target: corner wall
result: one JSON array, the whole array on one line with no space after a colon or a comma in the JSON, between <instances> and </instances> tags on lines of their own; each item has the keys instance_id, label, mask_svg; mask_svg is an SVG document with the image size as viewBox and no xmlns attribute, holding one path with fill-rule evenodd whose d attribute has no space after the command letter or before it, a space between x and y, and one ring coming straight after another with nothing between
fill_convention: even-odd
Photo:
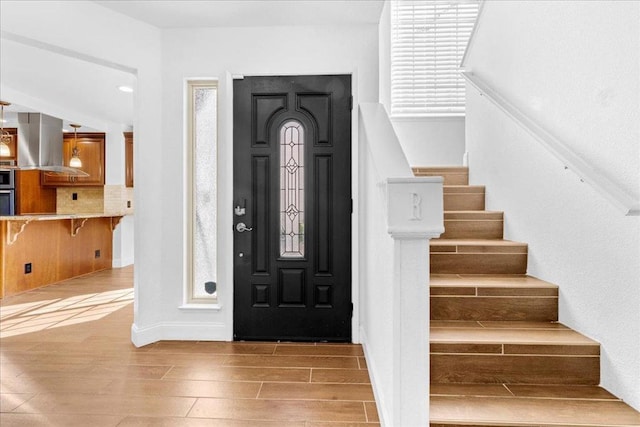
<instances>
[{"instance_id":1,"label":"corner wall","mask_svg":"<svg viewBox=\"0 0 640 427\"><path fill-rule=\"evenodd\" d=\"M560 286L560 321L601 343L601 384L640 411L640 231L640 217L626 217L568 170L530 135L474 89L467 84L467 149L469 156L471 183L487 185L487 209L505 210L505 238L527 242L529 246L528 273ZM638 197L640 190L640 68L640 2L492 2L487 1L467 63L467 68L568 145L575 152L620 186Z\"/></svg>"}]
</instances>

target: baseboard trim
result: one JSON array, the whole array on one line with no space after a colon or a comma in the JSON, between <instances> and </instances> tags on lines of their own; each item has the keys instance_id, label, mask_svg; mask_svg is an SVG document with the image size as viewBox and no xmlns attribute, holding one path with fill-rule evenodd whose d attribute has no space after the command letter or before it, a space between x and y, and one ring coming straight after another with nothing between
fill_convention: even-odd
<instances>
[{"instance_id":1,"label":"baseboard trim","mask_svg":"<svg viewBox=\"0 0 640 427\"><path fill-rule=\"evenodd\" d=\"M364 329L360 327L359 336L364 353L376 404L381 427L390 426L393 424L389 422L389 412L382 396L381 387L382 382L380 378L379 370L375 360L369 352L367 335Z\"/></svg>"},{"instance_id":2,"label":"baseboard trim","mask_svg":"<svg viewBox=\"0 0 640 427\"><path fill-rule=\"evenodd\" d=\"M140 327L134 323L131 328L131 341L137 348L160 341L167 340L192 341L231 341L232 339L228 332L228 328L223 323L197 323L175 322L162 322L157 324L143 327Z\"/></svg>"}]
</instances>

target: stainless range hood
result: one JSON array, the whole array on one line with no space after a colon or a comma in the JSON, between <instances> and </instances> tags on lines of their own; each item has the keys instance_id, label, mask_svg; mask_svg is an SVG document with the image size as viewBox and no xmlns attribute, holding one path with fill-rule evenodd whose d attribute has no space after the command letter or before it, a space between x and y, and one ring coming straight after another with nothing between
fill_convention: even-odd
<instances>
[{"instance_id":1,"label":"stainless range hood","mask_svg":"<svg viewBox=\"0 0 640 427\"><path fill-rule=\"evenodd\" d=\"M63 161L63 120L40 113L18 113L18 169L38 169L53 173L77 176L88 176L88 174L80 170L64 166Z\"/></svg>"}]
</instances>

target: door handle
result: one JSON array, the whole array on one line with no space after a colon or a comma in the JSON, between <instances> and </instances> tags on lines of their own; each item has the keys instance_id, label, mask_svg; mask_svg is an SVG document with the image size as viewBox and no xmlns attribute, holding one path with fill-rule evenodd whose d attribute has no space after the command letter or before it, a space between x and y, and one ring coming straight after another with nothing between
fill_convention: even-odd
<instances>
[{"instance_id":1,"label":"door handle","mask_svg":"<svg viewBox=\"0 0 640 427\"><path fill-rule=\"evenodd\" d=\"M246 224L242 222L239 222L235 227L236 231L240 232L240 233L252 231L253 229L246 226Z\"/></svg>"}]
</instances>

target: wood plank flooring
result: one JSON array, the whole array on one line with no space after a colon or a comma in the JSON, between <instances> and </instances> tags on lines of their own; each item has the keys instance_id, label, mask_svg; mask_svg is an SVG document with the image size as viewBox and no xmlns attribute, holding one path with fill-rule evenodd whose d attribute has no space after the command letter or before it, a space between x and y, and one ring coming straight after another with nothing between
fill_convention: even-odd
<instances>
[{"instance_id":1,"label":"wood plank flooring","mask_svg":"<svg viewBox=\"0 0 640 427\"><path fill-rule=\"evenodd\" d=\"M186 426L282 426L317 427L376 426L380 423L361 345L232 342L160 342L137 349L130 342L133 293L133 269L129 267L99 272L3 299L0 304L0 425L7 426Z\"/></svg>"}]
</instances>

